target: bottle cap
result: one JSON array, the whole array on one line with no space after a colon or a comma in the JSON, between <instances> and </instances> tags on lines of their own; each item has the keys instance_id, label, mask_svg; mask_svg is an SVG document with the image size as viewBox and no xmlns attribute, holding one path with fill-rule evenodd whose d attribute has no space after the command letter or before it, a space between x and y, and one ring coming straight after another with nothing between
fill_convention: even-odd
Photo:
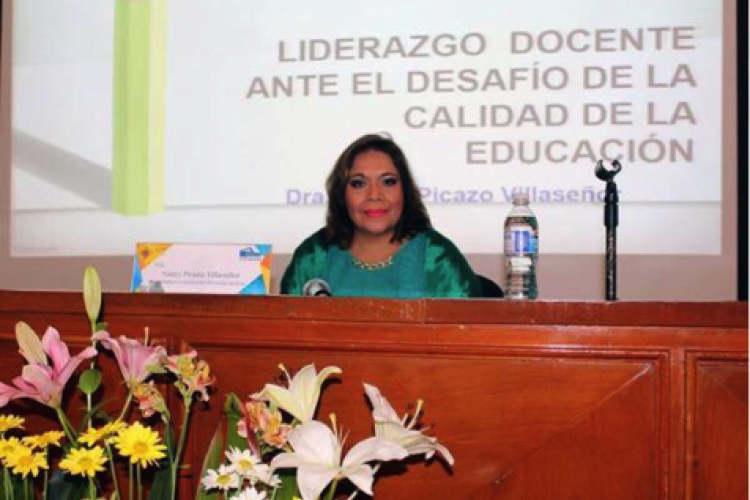
<instances>
[{"instance_id":1,"label":"bottle cap","mask_svg":"<svg viewBox=\"0 0 750 500\"><path fill-rule=\"evenodd\" d=\"M527 192L517 190L513 192L512 199L513 205L529 205L529 196Z\"/></svg>"}]
</instances>

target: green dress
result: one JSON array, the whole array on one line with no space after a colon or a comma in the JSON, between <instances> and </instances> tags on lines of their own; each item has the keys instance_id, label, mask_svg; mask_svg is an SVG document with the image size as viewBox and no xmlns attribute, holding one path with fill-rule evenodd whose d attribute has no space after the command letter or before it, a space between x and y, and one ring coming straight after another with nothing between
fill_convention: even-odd
<instances>
[{"instance_id":1,"label":"green dress","mask_svg":"<svg viewBox=\"0 0 750 500\"><path fill-rule=\"evenodd\" d=\"M403 245L394 256L391 265L375 270L362 269L356 266L351 253L334 245L326 245L322 229L309 237L297 248L281 282L281 294L301 295L304 286L309 280L317 278L328 282L334 297L345 297L422 298L427 297L481 297L481 290L478 280L465 258L451 241L436 231L431 229L419 233Z\"/></svg>"}]
</instances>

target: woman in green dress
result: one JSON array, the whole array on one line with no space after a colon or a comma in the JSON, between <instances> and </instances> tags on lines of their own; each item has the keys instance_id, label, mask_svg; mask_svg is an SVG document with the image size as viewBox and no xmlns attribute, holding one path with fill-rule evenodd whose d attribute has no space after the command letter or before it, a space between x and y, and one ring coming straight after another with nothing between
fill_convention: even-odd
<instances>
[{"instance_id":1,"label":"woman in green dress","mask_svg":"<svg viewBox=\"0 0 750 500\"><path fill-rule=\"evenodd\" d=\"M309 237L297 248L281 282L281 293L302 295L306 284L316 279L326 281L334 296L413 298L430 297L481 297L480 283L463 255L451 241L433 229L404 154L391 138L381 135L370 134L357 139L341 154L327 180L328 205L326 226Z\"/></svg>"}]
</instances>

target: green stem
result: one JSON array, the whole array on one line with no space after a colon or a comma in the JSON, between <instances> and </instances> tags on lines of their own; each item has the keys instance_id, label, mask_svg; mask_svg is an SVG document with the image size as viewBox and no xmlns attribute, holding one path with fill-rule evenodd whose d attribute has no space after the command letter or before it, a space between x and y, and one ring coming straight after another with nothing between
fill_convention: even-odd
<instances>
[{"instance_id":1,"label":"green stem","mask_svg":"<svg viewBox=\"0 0 750 500\"><path fill-rule=\"evenodd\" d=\"M114 457L110 445L105 440L105 446L109 460L111 474L118 500L122 500L122 497L118 479L117 476L114 461Z\"/></svg>"},{"instance_id":2,"label":"green stem","mask_svg":"<svg viewBox=\"0 0 750 500\"><path fill-rule=\"evenodd\" d=\"M96 491L93 478L89 478L89 498L93 500L97 499L96 495Z\"/></svg>"},{"instance_id":3,"label":"green stem","mask_svg":"<svg viewBox=\"0 0 750 500\"><path fill-rule=\"evenodd\" d=\"M13 500L13 490L12 488L9 469L3 466L3 478L4 498L8 500ZM0 432L0 439L5 439L5 432Z\"/></svg>"},{"instance_id":4,"label":"green stem","mask_svg":"<svg viewBox=\"0 0 750 500\"><path fill-rule=\"evenodd\" d=\"M4 481L5 499L13 499L13 492L10 480L10 474L8 468L3 468L4 477Z\"/></svg>"},{"instance_id":5,"label":"green stem","mask_svg":"<svg viewBox=\"0 0 750 500\"><path fill-rule=\"evenodd\" d=\"M133 480L133 465L131 461L129 464L129 476L128 474L129 482L129 500L133 500L134 481Z\"/></svg>"},{"instance_id":6,"label":"green stem","mask_svg":"<svg viewBox=\"0 0 750 500\"><path fill-rule=\"evenodd\" d=\"M86 393L87 409L87 414L90 414L93 405L92 400L92 394ZM96 319L92 320L94 321L90 321L92 336L96 333ZM94 370L96 366L96 357L91 359L90 366L90 370ZM89 430L92 426L92 418L89 418L88 423ZM92 339L92 347L96 348L97 341Z\"/></svg>"},{"instance_id":7,"label":"green stem","mask_svg":"<svg viewBox=\"0 0 750 500\"><path fill-rule=\"evenodd\" d=\"M190 407L192 396L184 398L184 413L182 426L177 448L172 465L172 500L175 500L176 496L177 480L177 473L186 439L189 421Z\"/></svg>"},{"instance_id":8,"label":"green stem","mask_svg":"<svg viewBox=\"0 0 750 500\"><path fill-rule=\"evenodd\" d=\"M118 420L122 421L124 418L128 410L134 394L134 389L129 389L129 393Z\"/></svg>"},{"instance_id":9,"label":"green stem","mask_svg":"<svg viewBox=\"0 0 750 500\"><path fill-rule=\"evenodd\" d=\"M43 485L42 500L47 500L48 492L48 486L49 480L48 469L45 469L43 475ZM49 449L47 449L46 452L46 457L48 464L49 462Z\"/></svg>"},{"instance_id":10,"label":"green stem","mask_svg":"<svg viewBox=\"0 0 750 500\"><path fill-rule=\"evenodd\" d=\"M87 413L85 414L90 415L92 407L92 395L88 393L86 395L87 410L86 408ZM87 426L89 429L92 428L92 424L93 416L92 416L88 418L88 424Z\"/></svg>"},{"instance_id":11,"label":"green stem","mask_svg":"<svg viewBox=\"0 0 750 500\"><path fill-rule=\"evenodd\" d=\"M65 433L68 439L72 445L77 445L77 436L72 426L64 412L61 407L57 407L56 410L58 418Z\"/></svg>"},{"instance_id":12,"label":"green stem","mask_svg":"<svg viewBox=\"0 0 750 500\"><path fill-rule=\"evenodd\" d=\"M136 469L138 488L138 500L142 500L142 494L143 490L142 490L141 469L142 469L140 465L136 465Z\"/></svg>"},{"instance_id":13,"label":"green stem","mask_svg":"<svg viewBox=\"0 0 750 500\"><path fill-rule=\"evenodd\" d=\"M30 500L30 490L28 477L27 477L23 479L23 486L24 496L26 500Z\"/></svg>"},{"instance_id":14,"label":"green stem","mask_svg":"<svg viewBox=\"0 0 750 500\"><path fill-rule=\"evenodd\" d=\"M338 481L338 478L334 478L333 482L331 484L330 489L327 496L327 500L332 500L334 499L334 495Z\"/></svg>"}]
</instances>

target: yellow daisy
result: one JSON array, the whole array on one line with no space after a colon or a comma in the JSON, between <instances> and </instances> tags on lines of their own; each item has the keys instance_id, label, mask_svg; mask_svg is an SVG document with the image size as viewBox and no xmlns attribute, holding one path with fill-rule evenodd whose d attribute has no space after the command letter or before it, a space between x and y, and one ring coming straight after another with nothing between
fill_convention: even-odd
<instances>
[{"instance_id":1,"label":"yellow daisy","mask_svg":"<svg viewBox=\"0 0 750 500\"><path fill-rule=\"evenodd\" d=\"M127 424L119 420L109 423L102 427L97 429L92 427L88 429L79 437L79 441L89 446L93 446L97 441L103 441L107 438L118 433L122 430L127 427Z\"/></svg>"},{"instance_id":2,"label":"yellow daisy","mask_svg":"<svg viewBox=\"0 0 750 500\"><path fill-rule=\"evenodd\" d=\"M43 453L33 453L32 449L20 445L13 454L9 455L6 459L6 466L12 469L14 474L19 474L25 478L30 472L35 478L38 474L40 469L48 469L47 460Z\"/></svg>"},{"instance_id":3,"label":"yellow daisy","mask_svg":"<svg viewBox=\"0 0 750 500\"><path fill-rule=\"evenodd\" d=\"M79 436L78 441L89 446L93 446L99 441L103 440L104 436L104 427L98 428L91 427L89 428Z\"/></svg>"},{"instance_id":4,"label":"yellow daisy","mask_svg":"<svg viewBox=\"0 0 750 500\"><path fill-rule=\"evenodd\" d=\"M60 442L64 436L64 432L60 431L50 431L40 435L34 435L23 438L23 443L37 449L45 449L51 446L60 446Z\"/></svg>"},{"instance_id":5,"label":"yellow daisy","mask_svg":"<svg viewBox=\"0 0 750 500\"><path fill-rule=\"evenodd\" d=\"M0 415L0 433L4 433L11 429L22 428L25 420L24 418L13 415Z\"/></svg>"},{"instance_id":6,"label":"yellow daisy","mask_svg":"<svg viewBox=\"0 0 750 500\"><path fill-rule=\"evenodd\" d=\"M0 459L5 459L9 456L15 453L18 448L23 446L22 445L19 439L15 437L11 437L13 438L0 439Z\"/></svg>"},{"instance_id":7,"label":"yellow daisy","mask_svg":"<svg viewBox=\"0 0 750 500\"><path fill-rule=\"evenodd\" d=\"M120 454L126 457L130 457L130 462L134 464L139 462L141 467L146 467L154 464L160 459L166 456L164 452L167 448L160 443L160 438L156 432L136 422L126 429L120 431L117 437L113 440Z\"/></svg>"},{"instance_id":8,"label":"yellow daisy","mask_svg":"<svg viewBox=\"0 0 750 500\"><path fill-rule=\"evenodd\" d=\"M107 458L103 456L104 451L102 447L97 446L89 449L88 448L72 449L64 459L60 461L60 468L68 471L74 475L88 476L90 478L94 477L96 473L105 470L103 465L107 462Z\"/></svg>"},{"instance_id":9,"label":"yellow daisy","mask_svg":"<svg viewBox=\"0 0 750 500\"><path fill-rule=\"evenodd\" d=\"M121 431L127 428L127 424L120 420L116 420L107 424L103 428L104 435L108 437L117 434Z\"/></svg>"}]
</instances>

